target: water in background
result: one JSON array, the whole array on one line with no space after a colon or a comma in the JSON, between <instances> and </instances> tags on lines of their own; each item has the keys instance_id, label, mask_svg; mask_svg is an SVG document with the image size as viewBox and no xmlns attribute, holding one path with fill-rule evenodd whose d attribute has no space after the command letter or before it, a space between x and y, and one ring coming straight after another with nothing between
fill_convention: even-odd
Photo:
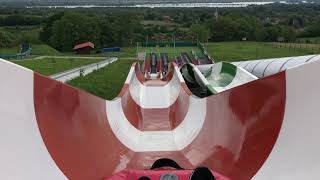
<instances>
[{"instance_id":1,"label":"water in background","mask_svg":"<svg viewBox=\"0 0 320 180\"><path fill-rule=\"evenodd\" d=\"M118 5L120 6L112 5L77 5L57 6L27 6L27 8L94 8L113 7L142 7L151 8L170 7L175 7L177 8L182 7L186 8L199 7L246 7L250 5L264 5L273 3L275 3L271 1L269 2L242 2L222 3L179 3L153 4L146 4L126 5ZM282 2L285 3L287 2Z\"/></svg>"}]
</instances>

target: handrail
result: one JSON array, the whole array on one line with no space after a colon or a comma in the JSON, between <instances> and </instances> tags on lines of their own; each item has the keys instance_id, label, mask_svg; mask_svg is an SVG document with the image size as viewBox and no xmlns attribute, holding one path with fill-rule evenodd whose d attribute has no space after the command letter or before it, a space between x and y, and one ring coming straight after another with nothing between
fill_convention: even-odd
<instances>
[{"instance_id":1,"label":"handrail","mask_svg":"<svg viewBox=\"0 0 320 180\"><path fill-rule=\"evenodd\" d=\"M88 74L95 70L99 69L106 66L111 63L118 60L118 58L114 57L112 58L106 59L106 60L95 63L90 64L75 68L59 73L55 74L50 76L51 78L59 81L65 82L67 81L75 78L81 76Z\"/></svg>"}]
</instances>

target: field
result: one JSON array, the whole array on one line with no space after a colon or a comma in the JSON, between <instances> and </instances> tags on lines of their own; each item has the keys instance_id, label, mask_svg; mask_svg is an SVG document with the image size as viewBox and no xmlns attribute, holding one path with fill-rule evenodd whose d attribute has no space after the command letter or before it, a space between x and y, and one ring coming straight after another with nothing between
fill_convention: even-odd
<instances>
[{"instance_id":1,"label":"field","mask_svg":"<svg viewBox=\"0 0 320 180\"><path fill-rule=\"evenodd\" d=\"M272 58L283 57L296 56L300 56L309 54L313 54L309 50L301 49L297 49L293 50L292 48L282 47L275 47L270 44L255 42L223 42L219 43L209 43L206 47L208 52L211 56L216 62L223 61L239 61L259 59Z\"/></svg>"},{"instance_id":2,"label":"field","mask_svg":"<svg viewBox=\"0 0 320 180\"><path fill-rule=\"evenodd\" d=\"M311 38L298 38L296 41L296 43L307 43L316 44L320 44L320 37L315 37Z\"/></svg>"},{"instance_id":3,"label":"field","mask_svg":"<svg viewBox=\"0 0 320 180\"><path fill-rule=\"evenodd\" d=\"M121 58L133 58L137 57L136 51L136 47L122 47L121 50L121 52L105 53L102 54L102 55L110 57L114 57L115 56Z\"/></svg>"},{"instance_id":4,"label":"field","mask_svg":"<svg viewBox=\"0 0 320 180\"><path fill-rule=\"evenodd\" d=\"M52 55L60 55L61 53L55 49L50 46L49 46L45 44L36 44L31 46L32 48L32 53L30 54L35 55L47 55L45 56Z\"/></svg>"},{"instance_id":5,"label":"field","mask_svg":"<svg viewBox=\"0 0 320 180\"><path fill-rule=\"evenodd\" d=\"M159 53L168 53L169 58L173 58L176 56L180 55L180 53L185 52L189 53L191 57L191 51L193 50L200 56L202 56L203 55L201 51L198 47L176 47L175 49L172 47L138 47L138 51L141 52L152 53L150 52ZM121 48L121 52L111 52L109 53L95 54L91 56L96 56L113 57L126 58L133 59L137 57L137 48L135 47L123 47L125 48Z\"/></svg>"},{"instance_id":6,"label":"field","mask_svg":"<svg viewBox=\"0 0 320 180\"><path fill-rule=\"evenodd\" d=\"M12 48L0 48L0 54L17 54L20 50L20 48L18 47L14 47Z\"/></svg>"},{"instance_id":7,"label":"field","mask_svg":"<svg viewBox=\"0 0 320 180\"><path fill-rule=\"evenodd\" d=\"M111 57L128 58L135 58L137 56L136 51L136 47L121 47L121 51L119 52L115 52L99 53L97 54L93 53L89 55L85 55L85 56L96 57ZM60 52L60 55L63 56L71 56L80 57L84 55L80 55L73 53L75 52Z\"/></svg>"},{"instance_id":8,"label":"field","mask_svg":"<svg viewBox=\"0 0 320 180\"><path fill-rule=\"evenodd\" d=\"M94 59L74 58L44 58L46 59L32 60L14 61L14 63L18 64L32 70L44 75L52 75L61 72L84 65L95 63L100 61L103 59Z\"/></svg>"},{"instance_id":9,"label":"field","mask_svg":"<svg viewBox=\"0 0 320 180\"><path fill-rule=\"evenodd\" d=\"M58 55L62 54L55 49L48 45L44 44L33 44L31 45L32 49L31 55L47 55L45 56L52 55ZM16 54L20 52L20 47L18 46L14 47L8 48L0 48L0 54Z\"/></svg>"},{"instance_id":10,"label":"field","mask_svg":"<svg viewBox=\"0 0 320 180\"><path fill-rule=\"evenodd\" d=\"M117 61L88 75L83 77L79 77L68 82L67 83L73 86L84 90L97 96L101 97L105 99L111 100L117 96L121 89L124 83L131 66L134 61L132 60L125 59L121 59Z\"/></svg>"}]
</instances>

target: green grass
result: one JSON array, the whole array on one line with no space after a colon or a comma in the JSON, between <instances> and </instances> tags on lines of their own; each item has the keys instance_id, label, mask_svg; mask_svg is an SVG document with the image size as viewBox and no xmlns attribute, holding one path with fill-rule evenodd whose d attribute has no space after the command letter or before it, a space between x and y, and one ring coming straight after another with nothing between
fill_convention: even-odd
<instances>
[{"instance_id":1,"label":"green grass","mask_svg":"<svg viewBox=\"0 0 320 180\"><path fill-rule=\"evenodd\" d=\"M43 55L47 56L52 55L60 55L60 52L59 52L55 49L48 45L44 44L31 44L32 50L31 54L34 55ZM8 48L0 48L0 54L16 54L20 52L20 47L18 46L14 47Z\"/></svg>"},{"instance_id":2,"label":"green grass","mask_svg":"<svg viewBox=\"0 0 320 180\"><path fill-rule=\"evenodd\" d=\"M137 56L136 53L136 47L123 47L122 49L121 47L121 52L109 53L103 53L106 54L109 56L115 56L121 58L135 58Z\"/></svg>"},{"instance_id":3,"label":"green grass","mask_svg":"<svg viewBox=\"0 0 320 180\"><path fill-rule=\"evenodd\" d=\"M123 59L119 59L119 60L105 67L95 71L86 76L82 77L79 77L68 82L67 83L75 87L79 88L97 96L110 100L116 97L120 91L124 83L131 66L134 61L133 60Z\"/></svg>"},{"instance_id":4,"label":"green grass","mask_svg":"<svg viewBox=\"0 0 320 180\"><path fill-rule=\"evenodd\" d=\"M8 55L12 54L16 54L19 53L20 49L19 47L14 47L10 48L0 48L0 54L10 54Z\"/></svg>"},{"instance_id":5,"label":"green grass","mask_svg":"<svg viewBox=\"0 0 320 180\"><path fill-rule=\"evenodd\" d=\"M44 58L46 59L34 60L30 60L14 61L14 63L18 64L32 70L44 75L52 75L61 72L84 65L95 63L101 61L101 59L86 59L66 58Z\"/></svg>"},{"instance_id":6,"label":"green grass","mask_svg":"<svg viewBox=\"0 0 320 180\"><path fill-rule=\"evenodd\" d=\"M294 56L298 56L310 54L310 51L302 49L297 49L295 50L284 47L274 47L270 44L255 42L221 42L217 43L210 43L206 48L208 52L211 56L216 62L223 61L239 61L272 58L285 57Z\"/></svg>"},{"instance_id":7,"label":"green grass","mask_svg":"<svg viewBox=\"0 0 320 180\"><path fill-rule=\"evenodd\" d=\"M35 55L47 55L45 56L52 55L60 55L60 52L48 45L44 44L33 44L35 45L31 45L32 49L32 53L30 54Z\"/></svg>"}]
</instances>

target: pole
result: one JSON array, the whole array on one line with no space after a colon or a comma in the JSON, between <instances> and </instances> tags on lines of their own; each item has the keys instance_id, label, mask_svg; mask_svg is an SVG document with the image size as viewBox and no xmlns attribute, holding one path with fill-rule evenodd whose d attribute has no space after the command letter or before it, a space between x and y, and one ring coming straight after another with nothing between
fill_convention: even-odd
<instances>
[{"instance_id":1,"label":"pole","mask_svg":"<svg viewBox=\"0 0 320 180\"><path fill-rule=\"evenodd\" d=\"M139 58L139 53L138 48L139 42L137 42L136 50L137 58L138 60Z\"/></svg>"},{"instance_id":2,"label":"pole","mask_svg":"<svg viewBox=\"0 0 320 180\"><path fill-rule=\"evenodd\" d=\"M175 46L176 48L175 41L175 35L173 33L174 45L174 57L176 57L176 49Z\"/></svg>"},{"instance_id":3,"label":"pole","mask_svg":"<svg viewBox=\"0 0 320 180\"><path fill-rule=\"evenodd\" d=\"M199 34L197 34L197 45L199 42Z\"/></svg>"},{"instance_id":4,"label":"pole","mask_svg":"<svg viewBox=\"0 0 320 180\"><path fill-rule=\"evenodd\" d=\"M171 38L173 44L173 33L172 35L172 40ZM171 47L171 46L170 45L170 47Z\"/></svg>"},{"instance_id":5,"label":"pole","mask_svg":"<svg viewBox=\"0 0 320 180\"><path fill-rule=\"evenodd\" d=\"M148 35L147 33L146 42L146 49L148 46Z\"/></svg>"}]
</instances>

